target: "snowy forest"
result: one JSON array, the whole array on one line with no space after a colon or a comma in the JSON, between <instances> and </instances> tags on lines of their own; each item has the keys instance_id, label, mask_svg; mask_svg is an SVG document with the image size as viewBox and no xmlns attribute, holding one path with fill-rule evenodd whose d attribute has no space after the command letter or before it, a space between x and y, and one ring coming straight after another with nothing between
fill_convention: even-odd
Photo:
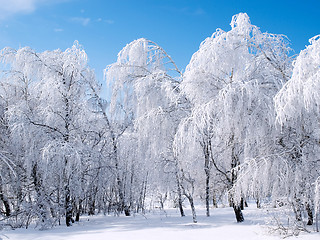
<instances>
[{"instance_id":1,"label":"snowy forest","mask_svg":"<svg viewBox=\"0 0 320 240\"><path fill-rule=\"evenodd\" d=\"M240 13L232 17L230 31L218 29L201 43L184 70L178 69L173 57L155 42L142 38L127 44L118 54L117 61L105 67L103 84L97 80L95 73L89 66L85 50L78 42L64 51L59 50L38 52L29 47L15 49L7 47L1 50L0 102L0 223L2 227L25 228L34 223L38 229L46 229L61 225L71 226L83 216L100 214L130 216L137 213L144 213L154 209L176 208L181 216L185 215L186 208L191 209L193 223L197 222L197 208L199 204L205 207L207 216L214 216L214 207L233 207L234 217L231 221L243 222L247 218L243 211L248 201L253 202L257 208L287 209L294 218L297 226L313 225L318 232L320 209L320 34L309 40L310 44L296 56L290 48L290 42L286 36L264 32L251 23L247 14Z\"/></svg>"}]
</instances>

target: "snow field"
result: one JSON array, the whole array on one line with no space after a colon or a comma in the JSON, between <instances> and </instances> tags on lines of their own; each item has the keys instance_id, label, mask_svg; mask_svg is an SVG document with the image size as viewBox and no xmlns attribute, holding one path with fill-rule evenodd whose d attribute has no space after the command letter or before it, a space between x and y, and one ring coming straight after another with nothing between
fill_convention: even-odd
<instances>
[{"instance_id":1,"label":"snow field","mask_svg":"<svg viewBox=\"0 0 320 240\"><path fill-rule=\"evenodd\" d=\"M107 239L112 240L142 240L146 239L159 240L176 240L180 239L187 240L210 240L214 239L229 240L251 240L264 239L268 240L277 239L281 239L284 237L277 234L270 234L270 227L267 226L264 220L269 217L265 210L261 209L257 209L253 206L250 206L244 210L245 222L239 224L235 220L232 208L225 208L211 209L211 217L206 217L204 208L197 208L198 220L197 224L192 223L191 211L186 210L187 216L182 219L176 209L171 209L164 211L159 210L145 215L138 214L131 217L119 216L84 216L79 223L75 224L71 227L59 226L49 230L41 231L31 228L27 229L7 230L3 231L1 235L2 239L19 240L89 240L103 240ZM302 233L297 237L290 237L287 239L316 240L320 240L320 234L314 232L310 233Z\"/></svg>"}]
</instances>

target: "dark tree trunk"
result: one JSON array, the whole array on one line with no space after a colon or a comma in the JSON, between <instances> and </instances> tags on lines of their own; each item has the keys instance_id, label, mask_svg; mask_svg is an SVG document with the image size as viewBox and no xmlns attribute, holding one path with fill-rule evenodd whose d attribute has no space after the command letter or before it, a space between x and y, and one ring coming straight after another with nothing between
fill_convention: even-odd
<instances>
[{"instance_id":1,"label":"dark tree trunk","mask_svg":"<svg viewBox=\"0 0 320 240\"><path fill-rule=\"evenodd\" d=\"M209 140L209 142L203 141L202 145L205 159L204 168L205 173L206 177L205 193L206 193L205 199L206 205L206 216L209 217L210 215L210 159L209 144L211 144Z\"/></svg>"},{"instance_id":2,"label":"dark tree trunk","mask_svg":"<svg viewBox=\"0 0 320 240\"><path fill-rule=\"evenodd\" d=\"M182 193L179 177L177 169L175 173L176 177L177 186L178 200L178 204L181 217L185 217L185 214L183 208ZM177 168L178 168L177 164L176 167Z\"/></svg>"},{"instance_id":3,"label":"dark tree trunk","mask_svg":"<svg viewBox=\"0 0 320 240\"><path fill-rule=\"evenodd\" d=\"M228 199L229 207L233 207L233 201L231 195L229 195Z\"/></svg>"},{"instance_id":4,"label":"dark tree trunk","mask_svg":"<svg viewBox=\"0 0 320 240\"><path fill-rule=\"evenodd\" d=\"M193 221L195 223L197 223L196 211L195 210L193 199L192 200L191 202L189 199L192 211Z\"/></svg>"},{"instance_id":5,"label":"dark tree trunk","mask_svg":"<svg viewBox=\"0 0 320 240\"><path fill-rule=\"evenodd\" d=\"M218 208L218 205L215 193L213 195L212 201L213 199L213 206L214 208Z\"/></svg>"},{"instance_id":6,"label":"dark tree trunk","mask_svg":"<svg viewBox=\"0 0 320 240\"><path fill-rule=\"evenodd\" d=\"M195 209L193 197L190 195L186 195L187 199L188 198L190 205L192 213L193 221L194 223L198 223L197 222L196 210Z\"/></svg>"},{"instance_id":7,"label":"dark tree trunk","mask_svg":"<svg viewBox=\"0 0 320 240\"><path fill-rule=\"evenodd\" d=\"M238 206L234 205L233 207L235 214L237 222L243 222L244 220L244 219L240 206Z\"/></svg>"},{"instance_id":8,"label":"dark tree trunk","mask_svg":"<svg viewBox=\"0 0 320 240\"><path fill-rule=\"evenodd\" d=\"M64 179L65 189L65 207L66 225L67 227L71 226L74 221L72 217L73 213L73 207L71 197L69 181L69 178L67 174L67 170L65 169L64 168L63 181ZM65 97L64 95L65 110L65 114L64 123L65 133L63 137L65 143L69 143L70 131L69 127L70 127L71 120L70 115L70 105L69 100L66 95ZM69 159L65 155L64 160L65 164L65 168L67 168ZM65 85L68 89L67 82L67 81L64 77L63 81L63 85ZM71 84L71 81L68 83Z\"/></svg>"},{"instance_id":9,"label":"dark tree trunk","mask_svg":"<svg viewBox=\"0 0 320 240\"><path fill-rule=\"evenodd\" d=\"M4 195L2 185L2 179L0 175L0 200L2 201L5 208L5 214L8 218L11 214L11 211L9 202L6 196Z\"/></svg>"},{"instance_id":10,"label":"dark tree trunk","mask_svg":"<svg viewBox=\"0 0 320 240\"><path fill-rule=\"evenodd\" d=\"M210 192L209 181L210 177L209 173L206 173L206 216L209 217L210 215Z\"/></svg>"},{"instance_id":11,"label":"dark tree trunk","mask_svg":"<svg viewBox=\"0 0 320 240\"><path fill-rule=\"evenodd\" d=\"M316 228L316 232L319 232L319 228L318 219L319 218L318 215L319 215L316 211L315 216L315 220Z\"/></svg>"},{"instance_id":12,"label":"dark tree trunk","mask_svg":"<svg viewBox=\"0 0 320 240\"><path fill-rule=\"evenodd\" d=\"M180 187L178 187L178 201L179 209L181 217L185 217L185 214L183 208L182 198L181 191Z\"/></svg>"},{"instance_id":13,"label":"dark tree trunk","mask_svg":"<svg viewBox=\"0 0 320 240\"><path fill-rule=\"evenodd\" d=\"M185 217L186 215L184 213L182 203L182 198L180 193L180 196L178 198L179 209L181 217Z\"/></svg>"},{"instance_id":14,"label":"dark tree trunk","mask_svg":"<svg viewBox=\"0 0 320 240\"><path fill-rule=\"evenodd\" d=\"M125 216L131 216L130 209L130 207L126 206L125 205L124 210Z\"/></svg>"},{"instance_id":15,"label":"dark tree trunk","mask_svg":"<svg viewBox=\"0 0 320 240\"><path fill-rule=\"evenodd\" d=\"M243 210L244 210L244 200L245 199L241 198L240 203L240 209Z\"/></svg>"},{"instance_id":16,"label":"dark tree trunk","mask_svg":"<svg viewBox=\"0 0 320 240\"><path fill-rule=\"evenodd\" d=\"M82 199L76 207L76 214L75 221L78 222L80 221L80 217L82 210Z\"/></svg>"},{"instance_id":17,"label":"dark tree trunk","mask_svg":"<svg viewBox=\"0 0 320 240\"><path fill-rule=\"evenodd\" d=\"M11 211L9 202L7 198L6 198L2 192L0 192L0 199L3 203L5 208L5 214L8 218L11 214Z\"/></svg>"},{"instance_id":18,"label":"dark tree trunk","mask_svg":"<svg viewBox=\"0 0 320 240\"><path fill-rule=\"evenodd\" d=\"M232 146L232 151L231 174L231 184L230 189L233 187L237 180L237 168L240 164L240 162L238 154L236 152L236 146L234 143L234 135L232 135L231 140L233 147ZM235 203L234 196L232 192L229 200L234 210L237 222L242 222L244 221L243 212L242 214L243 204L243 198L241 198L241 200L240 205L236 204Z\"/></svg>"},{"instance_id":19,"label":"dark tree trunk","mask_svg":"<svg viewBox=\"0 0 320 240\"><path fill-rule=\"evenodd\" d=\"M123 212L125 206L124 197L122 186L122 182L120 177L119 174L120 173L117 173L116 181L117 183L117 187L119 199L118 208L118 212ZM118 170L118 166L116 163L116 167L117 171L120 171Z\"/></svg>"},{"instance_id":20,"label":"dark tree trunk","mask_svg":"<svg viewBox=\"0 0 320 240\"><path fill-rule=\"evenodd\" d=\"M308 216L308 220L307 225L313 225L313 213L309 203L306 204L306 209Z\"/></svg>"},{"instance_id":21,"label":"dark tree trunk","mask_svg":"<svg viewBox=\"0 0 320 240\"><path fill-rule=\"evenodd\" d=\"M65 204L66 220L66 226L72 226L72 224L74 221L72 217L73 209L71 199L69 187L66 187L65 200Z\"/></svg>"},{"instance_id":22,"label":"dark tree trunk","mask_svg":"<svg viewBox=\"0 0 320 240\"><path fill-rule=\"evenodd\" d=\"M196 214L194 203L193 196L194 189L193 180L189 179L185 179L191 184L191 187L192 189L190 193L187 193L184 188L183 185L180 185L183 192L183 195L187 197L189 201L192 213L193 218L193 222L196 223L197 223L197 219Z\"/></svg>"},{"instance_id":23,"label":"dark tree trunk","mask_svg":"<svg viewBox=\"0 0 320 240\"><path fill-rule=\"evenodd\" d=\"M256 201L257 208L261 208L261 204L259 198L257 198Z\"/></svg>"},{"instance_id":24,"label":"dark tree trunk","mask_svg":"<svg viewBox=\"0 0 320 240\"><path fill-rule=\"evenodd\" d=\"M88 209L89 207L88 211L88 215L95 215L95 200L94 196L90 196L89 198L89 202L88 205L89 203Z\"/></svg>"},{"instance_id":25,"label":"dark tree trunk","mask_svg":"<svg viewBox=\"0 0 320 240\"><path fill-rule=\"evenodd\" d=\"M76 213L75 221L78 222L80 221L80 212L78 209Z\"/></svg>"}]
</instances>

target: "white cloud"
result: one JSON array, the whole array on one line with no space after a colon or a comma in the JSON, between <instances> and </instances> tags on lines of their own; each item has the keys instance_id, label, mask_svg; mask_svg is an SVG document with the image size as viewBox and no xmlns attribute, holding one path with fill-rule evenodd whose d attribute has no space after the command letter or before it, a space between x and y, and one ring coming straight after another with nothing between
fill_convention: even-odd
<instances>
[{"instance_id":1,"label":"white cloud","mask_svg":"<svg viewBox=\"0 0 320 240\"><path fill-rule=\"evenodd\" d=\"M34 12L39 6L39 5L44 4L50 3L54 4L66 1L68 0L0 0L0 18L3 19L16 14L26 14Z\"/></svg>"},{"instance_id":2,"label":"white cloud","mask_svg":"<svg viewBox=\"0 0 320 240\"><path fill-rule=\"evenodd\" d=\"M37 2L39 2L39 0L0 0L0 14L4 17L14 14L19 13L29 13L34 11L36 7Z\"/></svg>"},{"instance_id":3,"label":"white cloud","mask_svg":"<svg viewBox=\"0 0 320 240\"><path fill-rule=\"evenodd\" d=\"M108 19L97 18L95 21L95 22L99 22L99 23L103 22L109 24L114 24L114 20Z\"/></svg>"},{"instance_id":4,"label":"white cloud","mask_svg":"<svg viewBox=\"0 0 320 240\"><path fill-rule=\"evenodd\" d=\"M62 32L64 30L60 28L56 28L55 27L54 32Z\"/></svg>"},{"instance_id":5,"label":"white cloud","mask_svg":"<svg viewBox=\"0 0 320 240\"><path fill-rule=\"evenodd\" d=\"M105 20L106 23L110 24L114 24L114 21L112 20Z\"/></svg>"},{"instance_id":6,"label":"white cloud","mask_svg":"<svg viewBox=\"0 0 320 240\"><path fill-rule=\"evenodd\" d=\"M74 17L70 19L72 22L78 23L84 25L82 26L86 26L90 23L91 19L89 18L78 17Z\"/></svg>"},{"instance_id":7,"label":"white cloud","mask_svg":"<svg viewBox=\"0 0 320 240\"><path fill-rule=\"evenodd\" d=\"M101 23L106 23L112 25L110 24L114 24L114 20L108 19L98 18L96 19L92 22Z\"/></svg>"}]
</instances>

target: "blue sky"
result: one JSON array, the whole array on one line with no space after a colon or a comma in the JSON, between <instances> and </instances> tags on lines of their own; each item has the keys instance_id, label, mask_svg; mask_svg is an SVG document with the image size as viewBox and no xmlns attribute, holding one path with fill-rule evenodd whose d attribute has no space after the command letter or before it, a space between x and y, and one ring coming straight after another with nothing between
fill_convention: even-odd
<instances>
[{"instance_id":1,"label":"blue sky","mask_svg":"<svg viewBox=\"0 0 320 240\"><path fill-rule=\"evenodd\" d=\"M320 0L306 0L302 1L294 0L270 0L266 1L254 0L224 0L219 1L213 0L101 0L0 0L0 48L8 46L16 48L30 46L38 51L51 50L59 48L63 50L70 47L76 39L83 45L89 57L90 66L96 70L97 79L102 80L104 68L116 60L117 53L129 42L142 37L150 39L163 47L176 62L179 68L183 70L188 63L193 53L198 49L201 42L218 28L229 31L232 15L242 12L248 13L252 23L258 26L263 31L287 35L291 42L291 46L298 54L308 43L308 39L320 33Z\"/></svg>"}]
</instances>

